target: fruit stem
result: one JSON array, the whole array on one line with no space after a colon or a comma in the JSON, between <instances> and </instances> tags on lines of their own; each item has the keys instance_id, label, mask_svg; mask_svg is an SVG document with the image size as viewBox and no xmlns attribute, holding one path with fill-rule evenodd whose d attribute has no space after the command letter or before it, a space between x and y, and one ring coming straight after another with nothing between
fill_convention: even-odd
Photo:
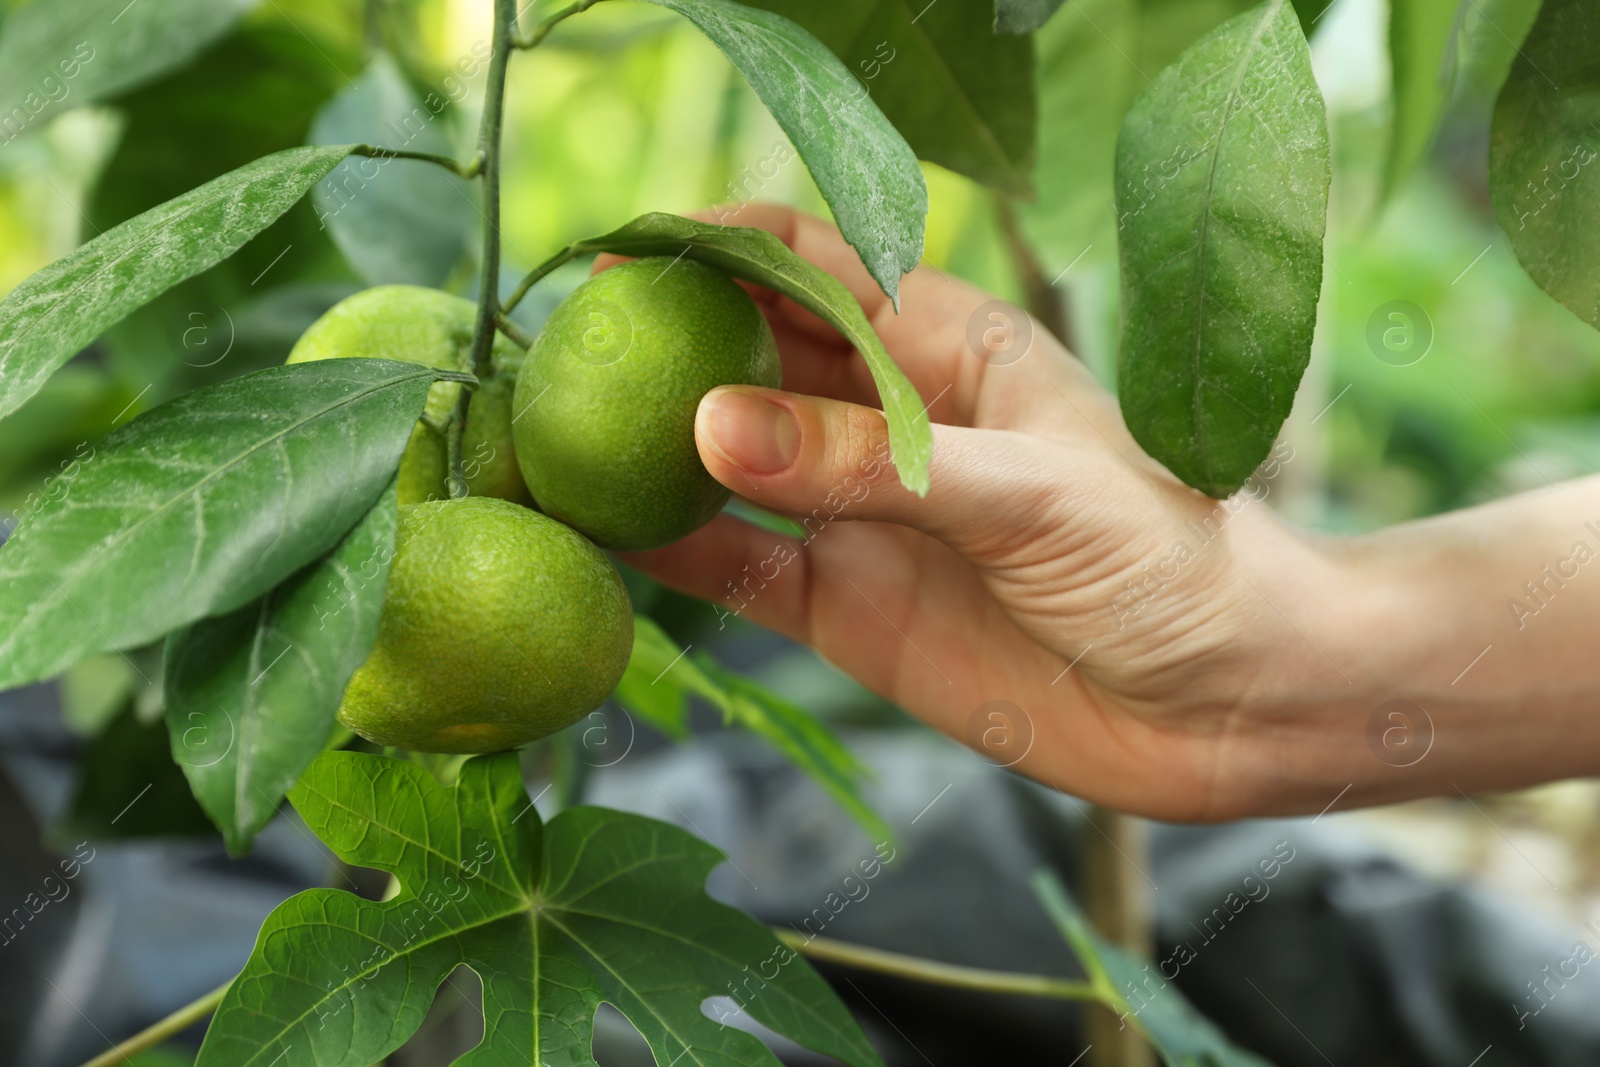
<instances>
[{"instance_id":1,"label":"fruit stem","mask_svg":"<svg viewBox=\"0 0 1600 1067\"><path fill-rule=\"evenodd\" d=\"M82 1067L110 1067L127 1063L132 1056L149 1049L184 1030L214 1012L231 984L232 978L214 990L179 1009L142 1031L86 1062Z\"/></svg>"},{"instance_id":2,"label":"fruit stem","mask_svg":"<svg viewBox=\"0 0 1600 1067\"><path fill-rule=\"evenodd\" d=\"M992 993L1021 995L1083 1001L1102 1001L1101 992L1090 982L1023 973L996 971L944 963L848 943L824 937L809 937L791 930L773 928L773 932L785 945L808 957L936 985L956 987Z\"/></svg>"},{"instance_id":3,"label":"fruit stem","mask_svg":"<svg viewBox=\"0 0 1600 1067\"><path fill-rule=\"evenodd\" d=\"M449 157L430 153L406 150L398 150L377 146L362 144L352 149L352 155L384 160L397 158L429 162L446 169L465 179L475 178L481 173L484 163L484 156L481 151L474 155L473 159L465 163Z\"/></svg>"},{"instance_id":4,"label":"fruit stem","mask_svg":"<svg viewBox=\"0 0 1600 1067\"><path fill-rule=\"evenodd\" d=\"M531 348L533 341L519 326L503 313L497 312L495 318L495 323L499 331L519 347L525 351Z\"/></svg>"},{"instance_id":5,"label":"fruit stem","mask_svg":"<svg viewBox=\"0 0 1600 1067\"><path fill-rule=\"evenodd\" d=\"M526 35L513 36L513 45L520 49L530 49L537 46L554 28L557 24L569 16L583 12L600 0L572 0L553 13L540 18Z\"/></svg>"},{"instance_id":6,"label":"fruit stem","mask_svg":"<svg viewBox=\"0 0 1600 1067\"><path fill-rule=\"evenodd\" d=\"M516 0L494 0L494 18L491 60L486 85L484 106L480 125L478 158L484 183L484 230L478 310L471 347L471 370L482 380L489 375L498 301L500 258L500 165L506 74L517 14Z\"/></svg>"},{"instance_id":7,"label":"fruit stem","mask_svg":"<svg viewBox=\"0 0 1600 1067\"><path fill-rule=\"evenodd\" d=\"M463 438L472 393L468 386L462 385L456 404L449 418L446 430L447 477L446 482L450 499L459 501L470 494L464 469Z\"/></svg>"},{"instance_id":8,"label":"fruit stem","mask_svg":"<svg viewBox=\"0 0 1600 1067\"><path fill-rule=\"evenodd\" d=\"M537 283L554 271L572 260L584 250L580 245L571 245L554 255L528 273L509 297L501 306L502 313L509 314Z\"/></svg>"}]
</instances>

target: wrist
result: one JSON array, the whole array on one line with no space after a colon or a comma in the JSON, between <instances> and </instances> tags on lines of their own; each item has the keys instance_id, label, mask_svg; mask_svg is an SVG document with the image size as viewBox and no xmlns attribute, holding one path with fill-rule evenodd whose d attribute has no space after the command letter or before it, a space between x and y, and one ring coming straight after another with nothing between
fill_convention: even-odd
<instances>
[{"instance_id":1,"label":"wrist","mask_svg":"<svg viewBox=\"0 0 1600 1067\"><path fill-rule=\"evenodd\" d=\"M1299 539L1302 550L1279 583L1290 592L1285 612L1304 636L1300 655L1285 654L1253 712L1266 737L1288 737L1292 743L1278 746L1280 766L1263 770L1263 809L1316 813L1338 797L1338 807L1515 788L1600 771L1600 717L1590 713L1600 676L1585 623L1600 600L1600 567L1589 590L1580 578L1544 577L1549 562L1569 558L1579 527L1568 508L1542 508L1508 501L1354 539ZM1521 592L1525 611L1513 610ZM1600 533L1588 539L1599 550Z\"/></svg>"}]
</instances>

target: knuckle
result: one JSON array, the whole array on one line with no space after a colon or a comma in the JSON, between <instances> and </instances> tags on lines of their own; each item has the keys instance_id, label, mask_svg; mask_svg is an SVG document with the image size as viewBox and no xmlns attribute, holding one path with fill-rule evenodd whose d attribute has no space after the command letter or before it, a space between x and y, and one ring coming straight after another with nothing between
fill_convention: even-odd
<instances>
[{"instance_id":1,"label":"knuckle","mask_svg":"<svg viewBox=\"0 0 1600 1067\"><path fill-rule=\"evenodd\" d=\"M830 468L837 477L853 477L874 488L895 477L889 460L890 447L887 423L882 413L870 408L850 405L846 409L838 432L831 443L832 454Z\"/></svg>"}]
</instances>

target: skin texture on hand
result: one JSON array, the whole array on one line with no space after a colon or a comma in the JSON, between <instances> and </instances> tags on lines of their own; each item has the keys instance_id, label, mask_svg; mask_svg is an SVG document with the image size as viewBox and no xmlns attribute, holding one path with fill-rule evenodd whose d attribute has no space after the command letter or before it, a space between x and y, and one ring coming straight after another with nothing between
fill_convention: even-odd
<instances>
[{"instance_id":1,"label":"skin texture on hand","mask_svg":"<svg viewBox=\"0 0 1600 1067\"><path fill-rule=\"evenodd\" d=\"M701 401L695 429L700 456L712 474L744 499L803 522L805 538L776 535L726 515L665 549L622 557L667 584L814 647L824 658L933 727L1063 791L1130 812L1182 822L1310 812L1424 795L1520 785L1595 770L1600 734L1584 707L1600 676L1570 625L1533 653L1519 653L1504 598L1519 590L1521 570L1567 553L1587 499L1600 520L1598 484L1573 483L1511 519L1488 508L1342 543L1293 532L1248 491L1223 503L1189 489L1141 451L1124 426L1114 400L1054 338L1026 320L1012 325L1031 340L1021 358L981 358L993 297L924 266L904 278L898 315L830 224L785 208L750 203L718 220L767 229L850 287L888 349L928 403L935 443L931 493L920 499L902 488L889 462L886 428L865 363L830 327L786 298L752 288L780 343L784 390L718 388ZM1568 591L1565 607L1600 618L1600 567L1589 590ZM1293 460L1282 444L1267 467Z\"/></svg>"}]
</instances>

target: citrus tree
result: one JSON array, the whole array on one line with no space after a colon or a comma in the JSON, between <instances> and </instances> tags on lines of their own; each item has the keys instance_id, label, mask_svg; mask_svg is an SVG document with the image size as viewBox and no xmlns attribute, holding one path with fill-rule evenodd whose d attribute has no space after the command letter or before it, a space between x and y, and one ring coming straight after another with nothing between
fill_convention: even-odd
<instances>
[{"instance_id":1,"label":"citrus tree","mask_svg":"<svg viewBox=\"0 0 1600 1067\"><path fill-rule=\"evenodd\" d=\"M970 971L773 931L704 895L720 852L685 831L624 812L570 805L546 823L524 788L517 745L565 745L605 698L682 740L691 696L777 747L880 842L894 835L864 798L862 766L820 720L636 616L605 550L657 547L703 524L729 500L699 465L688 426L699 397L720 383L778 384L773 336L735 279L791 297L853 344L878 388L899 482L925 494L932 448L926 407L845 287L766 232L652 212L569 242L519 279L502 265L502 145L508 68L597 0L492 0L492 27L433 92L419 90L400 35L377 29L360 76L333 84L293 36L238 32L247 2L33 0L0 26L0 125L8 142L76 104L117 100L130 127L95 205L107 227L0 299L0 417L17 416L86 345L138 345L187 301L234 293L322 233L366 287L317 318L283 364L184 388L95 441L26 500L0 555L0 687L49 680L93 654L118 651L158 665L170 751L205 816L239 855L286 803L342 861L392 876L381 902L333 889L299 893L270 914L242 973L223 988L102 1059L109 1063L213 1012L200 1064L370 1065L406 1042L452 970L467 966L483 979L484 1039L460 1064L589 1064L597 1006L619 1007L665 1065L776 1063L756 1037L701 1009L714 996L798 1043L858 1067L881 1060L805 955L960 985L1110 1006L1173 1063L1258 1064L1172 994L1135 1004L1149 969L1099 938L1058 884L1041 874L1038 896L1084 964L1085 981ZM1121 280L1119 396L1141 446L1198 491L1226 499L1269 457L1308 366L1320 291L1332 158L1307 39L1328 4L1016 0L644 0L690 23L722 52L771 113L864 267L891 300L924 251L926 160L987 186L1012 238L1034 316L1060 328L1048 275L1115 248ZM1489 165L1496 213L1533 280L1585 320L1600 325L1591 255L1592 57L1600 16L1575 0L1395 0L1388 27L1394 104L1378 200L1392 193L1428 149L1462 54L1498 92ZM216 131L212 148L169 138L209 131L196 100L211 79L281 105L255 129ZM171 185L173 157L250 155L277 148L146 206L129 202L114 177L154 173ZM629 257L532 323L524 302L567 264L603 252ZM484 78L476 148L461 159L437 118ZM1007 304L975 328L974 355L1000 361L1031 320ZM259 237L295 238L269 263Z\"/></svg>"}]
</instances>

